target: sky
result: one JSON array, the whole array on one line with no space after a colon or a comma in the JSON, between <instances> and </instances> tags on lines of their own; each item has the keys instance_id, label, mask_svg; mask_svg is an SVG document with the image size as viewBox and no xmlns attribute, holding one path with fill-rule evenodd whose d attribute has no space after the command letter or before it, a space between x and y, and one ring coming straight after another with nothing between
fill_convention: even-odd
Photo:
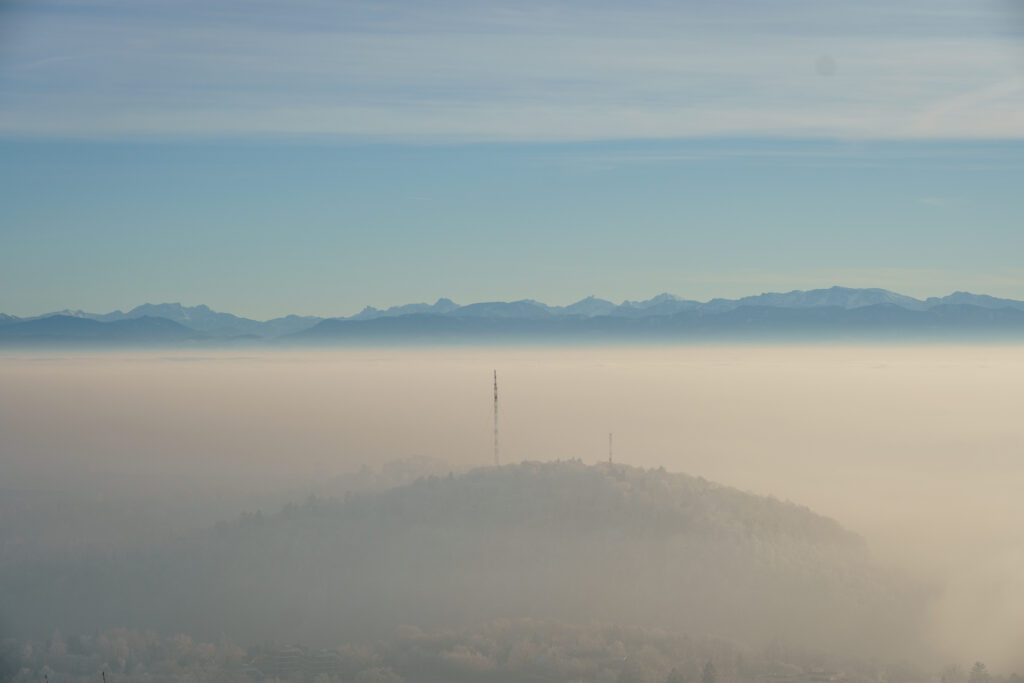
<instances>
[{"instance_id":1,"label":"sky","mask_svg":"<svg viewBox=\"0 0 1024 683\"><path fill-rule=\"evenodd\" d=\"M284 314L351 315L361 309L448 297L460 302L531 298L562 305L592 294L612 300L643 299L664 291L699 300L836 285L881 287L924 298L966 290L1024 299L1019 199L1024 156L1024 9L1009 0L847 3L797 0L727 2L388 2L121 0L13 0L0 5L0 309L19 316L69 308L99 312L176 300L262 319Z\"/></svg>"}]
</instances>

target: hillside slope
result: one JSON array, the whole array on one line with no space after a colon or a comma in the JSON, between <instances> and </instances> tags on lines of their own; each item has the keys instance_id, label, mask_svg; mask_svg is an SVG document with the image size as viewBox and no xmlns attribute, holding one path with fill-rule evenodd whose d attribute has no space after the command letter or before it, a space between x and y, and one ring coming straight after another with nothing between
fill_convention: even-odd
<instances>
[{"instance_id":1,"label":"hillside slope","mask_svg":"<svg viewBox=\"0 0 1024 683\"><path fill-rule=\"evenodd\" d=\"M494 618L552 618L581 624L594 620L717 635L759 646L776 638L833 651L855 641L861 653L905 646L914 633L922 594L872 565L863 541L833 521L800 507L682 475L616 465L589 466L571 461L478 469L458 477L432 477L380 493L350 494L343 500L311 500L273 515L253 514L167 546L116 553L93 552L28 565L4 562L4 613L25 615L36 629L77 631L114 626L228 635L242 642L270 639L316 643L386 635L400 625L458 628Z\"/></svg>"}]
</instances>

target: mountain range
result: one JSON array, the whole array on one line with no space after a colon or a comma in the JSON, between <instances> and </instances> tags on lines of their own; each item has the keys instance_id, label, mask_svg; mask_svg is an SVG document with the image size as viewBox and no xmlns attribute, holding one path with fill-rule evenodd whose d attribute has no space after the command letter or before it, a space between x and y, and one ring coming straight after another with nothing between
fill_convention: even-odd
<instances>
[{"instance_id":1,"label":"mountain range","mask_svg":"<svg viewBox=\"0 0 1024 683\"><path fill-rule=\"evenodd\" d=\"M882 289L833 287L698 302L665 293L643 301L613 302L591 296L566 306L552 306L533 300L483 302L461 305L443 297L433 304L415 303L380 309L369 306L351 317L287 316L260 321L213 310L204 305L188 307L179 303L145 304L129 310L99 314L69 309L25 318L0 313L0 345L79 344L213 344L244 341L301 344L392 343L448 343L513 340L562 341L675 341L727 339L738 340L868 337L935 339L989 337L1024 338L1024 302L959 291L944 297L918 299Z\"/></svg>"}]
</instances>

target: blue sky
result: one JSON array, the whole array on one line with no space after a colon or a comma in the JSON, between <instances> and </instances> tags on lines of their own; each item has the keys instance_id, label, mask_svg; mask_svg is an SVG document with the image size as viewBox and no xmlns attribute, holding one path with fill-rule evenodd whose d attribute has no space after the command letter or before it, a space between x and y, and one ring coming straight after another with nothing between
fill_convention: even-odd
<instances>
[{"instance_id":1,"label":"blue sky","mask_svg":"<svg viewBox=\"0 0 1024 683\"><path fill-rule=\"evenodd\" d=\"M287 313L351 314L363 307L450 297L458 301L529 298L564 304L592 293L613 300L645 298L663 290L698 299L837 284L884 287L921 297L965 289L1024 299L1020 199L1024 144L1024 58L1021 13L1012 2L839 3L826 1L654 2L208 2L136 0L40 0L0 4L0 311L22 315L70 307L103 312L148 301L183 301L260 318Z\"/></svg>"}]
</instances>

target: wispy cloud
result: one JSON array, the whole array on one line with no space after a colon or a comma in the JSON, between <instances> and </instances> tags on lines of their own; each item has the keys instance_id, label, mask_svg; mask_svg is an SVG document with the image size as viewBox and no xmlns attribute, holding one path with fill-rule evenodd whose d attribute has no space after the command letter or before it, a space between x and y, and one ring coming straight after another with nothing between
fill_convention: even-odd
<instances>
[{"instance_id":1,"label":"wispy cloud","mask_svg":"<svg viewBox=\"0 0 1024 683\"><path fill-rule=\"evenodd\" d=\"M1024 138L1024 93L1011 22L996 5L916 1L896 9L881 3L738 2L721 7L695 2L602 7L591 3L488 2L421 5L406 2L276 3L110 2L86 1L18 5L4 14L6 40L0 56L0 134L90 137L317 135L359 139L434 141L627 139L735 135L861 138Z\"/></svg>"}]
</instances>

